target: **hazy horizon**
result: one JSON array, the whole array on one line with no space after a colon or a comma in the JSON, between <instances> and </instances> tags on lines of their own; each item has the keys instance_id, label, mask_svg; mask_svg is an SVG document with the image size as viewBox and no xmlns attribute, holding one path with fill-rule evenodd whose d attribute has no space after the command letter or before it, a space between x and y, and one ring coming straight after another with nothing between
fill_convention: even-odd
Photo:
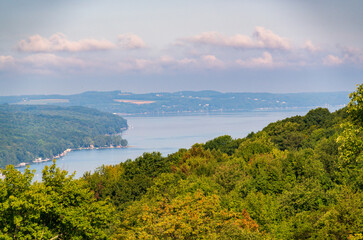
<instances>
[{"instance_id":1,"label":"hazy horizon","mask_svg":"<svg viewBox=\"0 0 363 240\"><path fill-rule=\"evenodd\" d=\"M231 91L221 91L208 89L200 90L190 90L170 91L171 92L165 91L155 91L137 92L133 92L117 89L113 90L89 90L80 92L70 93L60 94L62 93L58 93L36 94L24 94L4 95L0 95L0 97L21 96L35 96L39 95L52 96L57 95L64 96L73 95L77 95L89 92L99 92L97 93L115 92L119 91L123 93L139 94L168 93L189 92L197 92L210 91L222 93L245 93L254 94L252 93L261 94L299 94L320 93L350 93L350 91L323 91L295 92L261 92L251 91L247 92Z\"/></svg>"},{"instance_id":2,"label":"hazy horizon","mask_svg":"<svg viewBox=\"0 0 363 240\"><path fill-rule=\"evenodd\" d=\"M360 27L363 22L363 2L356 0L345 1L333 0L306 1L264 0L257 2L204 0L167 2L158 0L152 1L122 2L114 0L99 1L93 0L67 1L1 1L0 6L0 95L71 94L97 90L102 91L120 90L135 93L158 92L195 91L208 89L223 92L267 92L280 93L354 91L355 85L363 82L363 32Z\"/></svg>"}]
</instances>

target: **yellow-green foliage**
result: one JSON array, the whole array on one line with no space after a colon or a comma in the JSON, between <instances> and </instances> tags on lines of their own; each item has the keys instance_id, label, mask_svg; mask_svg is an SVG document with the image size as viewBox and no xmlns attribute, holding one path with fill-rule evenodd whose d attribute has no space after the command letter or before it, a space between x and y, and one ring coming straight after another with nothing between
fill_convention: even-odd
<instances>
[{"instance_id":1,"label":"yellow-green foliage","mask_svg":"<svg viewBox=\"0 0 363 240\"><path fill-rule=\"evenodd\" d=\"M54 165L43 169L43 182L31 184L33 173L27 168L23 175L11 165L2 171L5 177L0 183L0 239L7 239L108 239L109 225L112 222L114 207L103 200L97 201L93 193L86 188L83 180L74 180L72 176L67 176L67 172L58 168Z\"/></svg>"},{"instance_id":2,"label":"yellow-green foliage","mask_svg":"<svg viewBox=\"0 0 363 240\"><path fill-rule=\"evenodd\" d=\"M219 196L214 194L207 196L201 191L197 191L194 193L187 193L170 200L166 198L160 200L153 204L146 203L140 204L135 204L135 207L131 207L122 214L123 223L125 230L120 233L120 237L127 239L229 239L232 237L251 237L248 239L258 239L260 235L258 231L258 225L249 215L246 211L236 212L223 208L220 202Z\"/></svg>"}]
</instances>

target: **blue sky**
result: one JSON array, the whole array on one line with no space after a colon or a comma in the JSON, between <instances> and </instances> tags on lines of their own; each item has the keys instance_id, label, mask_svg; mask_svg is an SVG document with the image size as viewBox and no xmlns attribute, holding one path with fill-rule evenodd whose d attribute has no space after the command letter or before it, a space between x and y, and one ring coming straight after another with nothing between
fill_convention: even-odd
<instances>
[{"instance_id":1,"label":"blue sky","mask_svg":"<svg viewBox=\"0 0 363 240\"><path fill-rule=\"evenodd\" d=\"M331 1L263 0L254 1L220 0L168 1L138 0L132 1L94 0L62 1L19 0L0 2L0 95L37 94L67 94L93 90L118 90L136 92L176 91L185 90L203 90L208 89L226 92L286 92L353 91L356 85L363 82L363 2L358 0L352 1Z\"/></svg>"}]
</instances>

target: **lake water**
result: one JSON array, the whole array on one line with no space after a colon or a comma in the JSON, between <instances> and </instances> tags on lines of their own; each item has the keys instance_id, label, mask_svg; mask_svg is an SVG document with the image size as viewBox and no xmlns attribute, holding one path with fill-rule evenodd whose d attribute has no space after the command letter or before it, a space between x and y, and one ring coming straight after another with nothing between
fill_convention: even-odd
<instances>
[{"instance_id":1,"label":"lake water","mask_svg":"<svg viewBox=\"0 0 363 240\"><path fill-rule=\"evenodd\" d=\"M101 149L74 151L70 152L64 157L57 160L57 165L61 168L66 170L70 173L76 171L76 178L80 177L87 171L93 171L104 164L107 165L114 165L129 159L133 159L141 155L145 152L159 151L165 156L176 151L180 148L189 148L195 143L203 143L216 137L223 135L229 135L235 138L240 138L245 136L252 131L259 131L270 123L288 117L298 115L303 115L308 111L293 112L255 112L233 113L195 114L182 115L160 116L142 116L124 117L128 120L129 129L123 133L123 138L127 139L129 144L128 148ZM53 162L46 162L33 164L29 167L36 170L34 180L41 180L41 171L45 165L49 165ZM19 170L23 171L24 167Z\"/></svg>"}]
</instances>

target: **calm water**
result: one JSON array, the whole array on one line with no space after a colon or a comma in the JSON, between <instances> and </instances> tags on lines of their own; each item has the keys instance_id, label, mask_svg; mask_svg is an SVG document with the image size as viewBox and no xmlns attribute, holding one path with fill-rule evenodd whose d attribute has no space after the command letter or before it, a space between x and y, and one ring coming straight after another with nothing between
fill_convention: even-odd
<instances>
[{"instance_id":1,"label":"calm water","mask_svg":"<svg viewBox=\"0 0 363 240\"><path fill-rule=\"evenodd\" d=\"M248 112L244 113L238 113L194 114L187 115L147 117L125 117L128 121L129 129L123 133L123 137L129 141L129 148L73 151L57 161L57 165L71 173L76 171L76 177L80 177L87 171L92 171L104 164L109 165L117 164L128 159L133 159L141 155L145 152L159 151L165 156L176 151L180 148L188 148L195 143L202 143L222 135L229 135L235 138L244 137L252 131L259 131L270 123L288 117L298 115L303 115L307 112ZM34 180L41 180L41 171L45 165L51 165L50 161L31 165L30 169L36 169L36 174Z\"/></svg>"}]
</instances>

